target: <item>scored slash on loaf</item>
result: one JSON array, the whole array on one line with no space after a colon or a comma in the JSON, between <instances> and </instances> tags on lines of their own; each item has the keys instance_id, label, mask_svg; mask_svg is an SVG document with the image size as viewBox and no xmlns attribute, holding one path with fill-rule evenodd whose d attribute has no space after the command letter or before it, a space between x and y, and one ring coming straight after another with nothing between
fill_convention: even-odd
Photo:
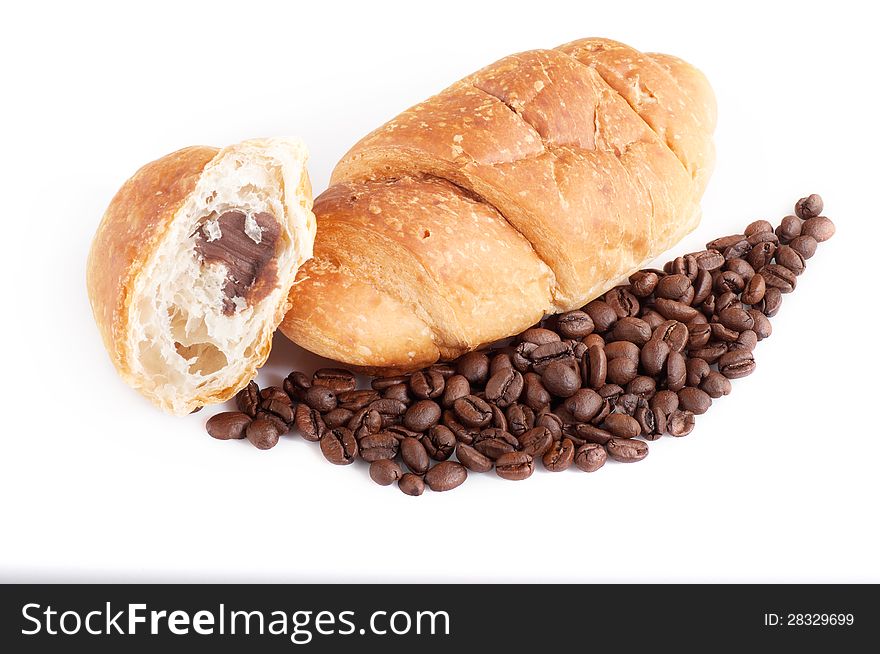
<instances>
[{"instance_id":1,"label":"scored slash on loaf","mask_svg":"<svg viewBox=\"0 0 880 654\"><path fill-rule=\"evenodd\" d=\"M617 42L596 38L576 41L553 50L538 50L512 55L456 83L366 136L337 164L329 188L314 203L318 226L314 258L302 267L290 294L292 307L280 328L290 339L319 354L366 369L414 369L524 330L547 314L580 307L677 242L699 223L699 203L714 162L715 97L702 73L669 54L645 54Z\"/></svg>"}]
</instances>

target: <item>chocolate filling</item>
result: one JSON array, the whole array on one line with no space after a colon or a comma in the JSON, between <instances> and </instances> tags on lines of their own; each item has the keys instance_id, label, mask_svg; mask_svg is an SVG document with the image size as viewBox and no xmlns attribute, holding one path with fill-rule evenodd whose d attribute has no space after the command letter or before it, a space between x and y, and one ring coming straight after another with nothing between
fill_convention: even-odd
<instances>
[{"instance_id":1,"label":"chocolate filling","mask_svg":"<svg viewBox=\"0 0 880 654\"><path fill-rule=\"evenodd\" d=\"M224 286L223 313L227 315L234 314L236 310L235 297L241 297L250 305L258 302L268 295L275 285L277 277L277 268L275 260L275 248L281 227L270 213L257 213L252 216L260 230L246 229L247 214L240 211L227 211L218 217L213 213L194 235L197 251L205 263L222 263L227 269L227 280ZM220 237L210 241L211 233L205 225L214 220L220 229Z\"/></svg>"}]
</instances>

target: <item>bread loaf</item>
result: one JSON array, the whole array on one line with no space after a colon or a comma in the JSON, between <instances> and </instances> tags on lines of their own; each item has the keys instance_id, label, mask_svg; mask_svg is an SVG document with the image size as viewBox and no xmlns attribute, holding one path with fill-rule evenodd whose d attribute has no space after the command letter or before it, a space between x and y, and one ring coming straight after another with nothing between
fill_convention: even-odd
<instances>
[{"instance_id":1,"label":"bread loaf","mask_svg":"<svg viewBox=\"0 0 880 654\"><path fill-rule=\"evenodd\" d=\"M367 135L346 154L334 170L330 188L315 201L318 229L314 258L300 269L281 330L292 340L321 355L366 369L411 369L449 358L525 329L546 314L580 307L668 248L698 225L699 203L713 165L714 96L703 74L670 55L645 54L609 39L578 40L551 50L535 50L507 57L458 82Z\"/></svg>"}]
</instances>

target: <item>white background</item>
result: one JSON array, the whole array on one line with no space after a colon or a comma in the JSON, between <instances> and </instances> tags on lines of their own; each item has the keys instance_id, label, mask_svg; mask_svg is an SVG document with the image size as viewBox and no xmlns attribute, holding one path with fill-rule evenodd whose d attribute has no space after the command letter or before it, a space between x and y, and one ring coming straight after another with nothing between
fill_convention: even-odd
<instances>
[{"instance_id":1,"label":"white background","mask_svg":"<svg viewBox=\"0 0 880 654\"><path fill-rule=\"evenodd\" d=\"M878 198L877 49L861 3L506 2L307 3L17 3L5 9L0 33L0 180L3 192L2 437L0 469L0 578L7 580L329 580L880 581L878 524L877 295L860 293L877 279ZM325 462L316 446L292 436L267 453L240 442L215 442L202 431L212 408L183 419L163 415L119 381L103 349L88 308L83 275L88 245L104 209L119 185L143 163L188 144L223 145L253 136L298 134L310 145L313 187L323 190L334 162L364 133L460 77L507 54L594 35L612 37L644 50L673 52L705 70L719 101L718 164L704 201L704 222L671 253L684 253L761 217L777 221L807 192L822 192L839 234L821 247L773 323L774 335L757 347L758 370L712 407L689 438L660 440L639 465L608 464L596 474L540 472L521 484L475 474L455 492L412 498L370 482L365 465L337 468ZM277 383L284 372L317 362L279 336L260 383Z\"/></svg>"}]
</instances>

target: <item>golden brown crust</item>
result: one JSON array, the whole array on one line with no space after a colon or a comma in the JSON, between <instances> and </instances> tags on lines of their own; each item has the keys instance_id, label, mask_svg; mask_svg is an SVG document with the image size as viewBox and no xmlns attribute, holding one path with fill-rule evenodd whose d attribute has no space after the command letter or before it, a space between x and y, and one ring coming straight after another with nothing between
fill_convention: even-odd
<instances>
[{"instance_id":1,"label":"golden brown crust","mask_svg":"<svg viewBox=\"0 0 880 654\"><path fill-rule=\"evenodd\" d=\"M585 38L553 50L538 50L512 55L461 80L430 99L406 111L362 139L338 162L329 188L315 203L319 224L315 268L331 251L348 276L388 297L430 329L432 344L415 351L395 346L394 316L383 317L385 332L371 335L381 341L382 362L355 352L340 328L349 312L364 313L347 291L330 285L296 285L291 293L293 307L281 327L290 337L325 356L361 366L405 366L437 355L447 358L491 340L523 330L544 312L573 309L590 300L676 242L699 221L699 200L712 166L711 134L714 127L714 100L703 76L681 60L643 54L615 41ZM400 226L424 219L428 212L436 230L451 230L481 247L481 258L466 261L466 275L493 300L479 311L467 310L463 298L450 297L446 268L460 265L453 242L437 242L432 259L413 251L417 242ZM500 236L462 231L462 211L424 201L432 177L452 181L456 193L473 199L505 220L506 233L523 237L533 252L510 257ZM542 291L514 293L504 281L518 274L538 279L549 266L553 282ZM299 312L318 303L329 318L320 340ZM369 184L369 199L346 205L339 201L347 187Z\"/></svg>"}]
</instances>

